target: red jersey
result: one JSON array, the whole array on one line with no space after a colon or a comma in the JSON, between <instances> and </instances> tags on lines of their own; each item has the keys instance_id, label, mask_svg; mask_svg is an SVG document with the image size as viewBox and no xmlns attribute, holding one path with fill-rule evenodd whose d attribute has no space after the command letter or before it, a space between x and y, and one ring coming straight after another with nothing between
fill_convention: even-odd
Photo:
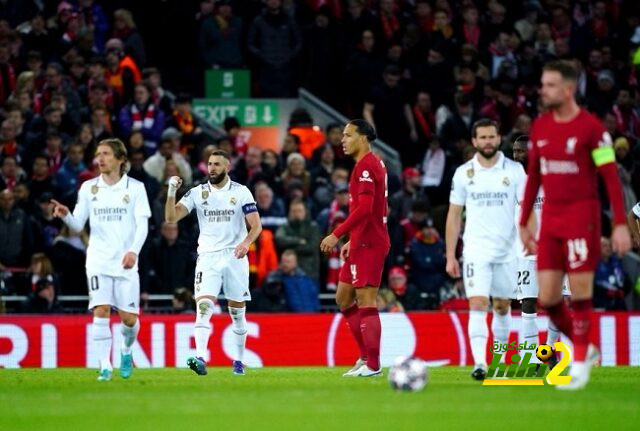
<instances>
[{"instance_id":1,"label":"red jersey","mask_svg":"<svg viewBox=\"0 0 640 431\"><path fill-rule=\"evenodd\" d=\"M605 181L616 224L624 224L626 220L621 186L618 177L611 137L605 130L602 124L596 117L584 110L580 110L579 114L571 121L564 123L557 122L551 112L543 114L534 121L530 136L528 178L522 209L520 224L524 226L530 215L540 184L545 192L545 206L567 208L567 213L571 211L571 207L585 201L599 202L597 179L598 170Z\"/></svg>"},{"instance_id":2,"label":"red jersey","mask_svg":"<svg viewBox=\"0 0 640 431\"><path fill-rule=\"evenodd\" d=\"M349 186L350 199L349 206L349 217L333 233L339 237L350 232L351 251L357 247L380 248L390 248L390 242L387 227L387 199L388 195L387 182L387 172L383 161L372 152L368 152L361 160L357 162L351 175ZM364 208L365 203L371 208Z\"/></svg>"}]
</instances>

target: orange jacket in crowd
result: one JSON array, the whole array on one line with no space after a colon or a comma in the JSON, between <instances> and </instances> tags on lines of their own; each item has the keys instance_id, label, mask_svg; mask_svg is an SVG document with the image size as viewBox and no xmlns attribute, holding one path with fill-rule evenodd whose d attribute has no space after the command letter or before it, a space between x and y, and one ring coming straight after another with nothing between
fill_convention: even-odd
<instances>
[{"instance_id":1,"label":"orange jacket in crowd","mask_svg":"<svg viewBox=\"0 0 640 431\"><path fill-rule=\"evenodd\" d=\"M268 274L270 272L278 268L279 263L272 232L267 229L263 229L257 241L251 244L247 255L248 257L250 268L250 275L255 277L256 283L254 287L261 287L263 280Z\"/></svg>"}]
</instances>

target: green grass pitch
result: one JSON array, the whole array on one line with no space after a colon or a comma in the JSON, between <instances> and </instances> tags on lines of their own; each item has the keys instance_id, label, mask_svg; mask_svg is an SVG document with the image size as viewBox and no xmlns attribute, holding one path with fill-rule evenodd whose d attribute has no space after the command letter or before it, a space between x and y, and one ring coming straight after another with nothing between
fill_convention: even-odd
<instances>
[{"instance_id":1,"label":"green grass pitch","mask_svg":"<svg viewBox=\"0 0 640 431\"><path fill-rule=\"evenodd\" d=\"M430 369L430 382L424 391L417 393L397 393L390 389L386 378L341 378L344 368L277 368L249 369L246 376L232 376L230 368L210 368L208 376L200 377L185 369L135 369L131 380L122 380L115 371L112 382L96 382L96 371L84 369L0 369L0 431L83 430L137 431L192 430L397 430L502 429L547 431L552 429L612 431L622 429L640 429L640 367L595 368L587 390L577 392L560 392L551 387L484 387L469 377L470 368L447 367Z\"/></svg>"}]
</instances>

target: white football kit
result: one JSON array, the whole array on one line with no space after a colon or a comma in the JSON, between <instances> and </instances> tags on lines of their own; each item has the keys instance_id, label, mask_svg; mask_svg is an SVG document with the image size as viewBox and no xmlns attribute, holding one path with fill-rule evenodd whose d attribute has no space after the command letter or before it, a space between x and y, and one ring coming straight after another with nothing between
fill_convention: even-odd
<instances>
[{"instance_id":1,"label":"white football kit","mask_svg":"<svg viewBox=\"0 0 640 431\"><path fill-rule=\"evenodd\" d=\"M514 222L517 203L520 191L527 179L522 165L507 158L499 151L497 163L489 169L481 166L477 159L479 155L457 168L454 175L449 203L466 207L466 218L463 239L463 278L467 297L478 296L504 298L514 298L516 294L516 259L514 255L514 245L517 235L517 230Z\"/></svg>"},{"instance_id":2,"label":"white football kit","mask_svg":"<svg viewBox=\"0 0 640 431\"><path fill-rule=\"evenodd\" d=\"M122 263L124 255L128 252L133 252L138 256L145 241L148 231L148 219L151 213L145 188L141 182L125 175L117 183L110 185L104 182L102 176L84 182L78 193L78 200L73 212L62 218L72 230L81 231L88 219L90 226L90 238L87 250L86 269L89 291L89 310L99 305L112 305L123 311L139 314L139 284L138 259L133 268L124 269Z\"/></svg>"},{"instance_id":3,"label":"white football kit","mask_svg":"<svg viewBox=\"0 0 640 431\"><path fill-rule=\"evenodd\" d=\"M245 220L245 215L257 211L256 204L251 193L247 187L229 179L226 185L221 189L211 186L208 182L194 187L183 196L179 203L189 211L196 209L200 232L198 243L198 256L195 273L195 297L210 296L218 297L222 288L227 299L239 302L252 300L249 289L249 265L247 256L239 259L234 256L235 247L245 239L248 232Z\"/></svg>"},{"instance_id":4,"label":"white football kit","mask_svg":"<svg viewBox=\"0 0 640 431\"><path fill-rule=\"evenodd\" d=\"M525 248L518 235L516 244L517 266L517 299L521 300L525 298L537 298L539 293L539 288L537 274L537 255L531 255L525 256ZM537 222L537 227L536 238L539 237L541 222L542 207L544 202L544 190L540 188L533 207ZM516 213L516 226L519 226L522 199L524 195L524 187L521 191ZM569 288L568 277L565 275L563 282L562 296L571 296Z\"/></svg>"}]
</instances>

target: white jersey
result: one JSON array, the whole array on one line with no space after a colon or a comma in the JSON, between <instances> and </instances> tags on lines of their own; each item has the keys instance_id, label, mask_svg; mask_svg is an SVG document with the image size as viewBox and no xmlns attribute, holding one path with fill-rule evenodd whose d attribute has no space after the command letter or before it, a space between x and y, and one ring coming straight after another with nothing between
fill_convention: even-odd
<instances>
[{"instance_id":1,"label":"white jersey","mask_svg":"<svg viewBox=\"0 0 640 431\"><path fill-rule=\"evenodd\" d=\"M514 245L517 235L517 230L514 221L519 194L526 180L526 175L521 164L506 158L502 152L498 152L498 161L490 168L484 168L478 161L478 153L474 158L457 168L454 175L449 203L466 207L466 220L463 238L464 242L463 255L465 259L495 263L507 262L514 258Z\"/></svg>"},{"instance_id":2,"label":"white jersey","mask_svg":"<svg viewBox=\"0 0 640 431\"><path fill-rule=\"evenodd\" d=\"M637 202L632 208L633 213L634 213L637 218L640 218L640 202Z\"/></svg>"},{"instance_id":3,"label":"white jersey","mask_svg":"<svg viewBox=\"0 0 640 431\"><path fill-rule=\"evenodd\" d=\"M221 189L211 186L208 182L194 187L187 192L178 203L184 206L189 212L195 208L197 214L200 232L198 243L198 253L216 252L226 249L233 249L245 239L248 232L245 221L245 215L257 211L256 204L251 193L247 187L229 179L226 185Z\"/></svg>"},{"instance_id":4,"label":"white jersey","mask_svg":"<svg viewBox=\"0 0 640 431\"><path fill-rule=\"evenodd\" d=\"M544 190L540 187L536 198L534 204L533 210L535 214L537 230L536 233L536 239L539 238L541 223L542 206L544 201ZM518 258L536 261L538 256L532 255L525 256L525 247L521 240L519 235L517 235L516 247L516 251ZM524 185L519 195L515 223L517 229L519 226L522 201L524 196Z\"/></svg>"},{"instance_id":5,"label":"white jersey","mask_svg":"<svg viewBox=\"0 0 640 431\"><path fill-rule=\"evenodd\" d=\"M78 200L72 215L67 215L63 220L73 229L78 230L82 229L88 218L90 226L90 238L87 250L86 269L88 274L102 274L116 277L129 276L133 272L137 272L137 263L132 269L124 269L122 265L122 259L127 252L132 251L138 254L145 240L148 228L147 223L151 213L146 192L143 183L135 179L129 177L125 174L116 184L109 185L103 180L102 175L97 178L86 181L82 184L78 193ZM145 226L137 226L136 219Z\"/></svg>"}]
</instances>

